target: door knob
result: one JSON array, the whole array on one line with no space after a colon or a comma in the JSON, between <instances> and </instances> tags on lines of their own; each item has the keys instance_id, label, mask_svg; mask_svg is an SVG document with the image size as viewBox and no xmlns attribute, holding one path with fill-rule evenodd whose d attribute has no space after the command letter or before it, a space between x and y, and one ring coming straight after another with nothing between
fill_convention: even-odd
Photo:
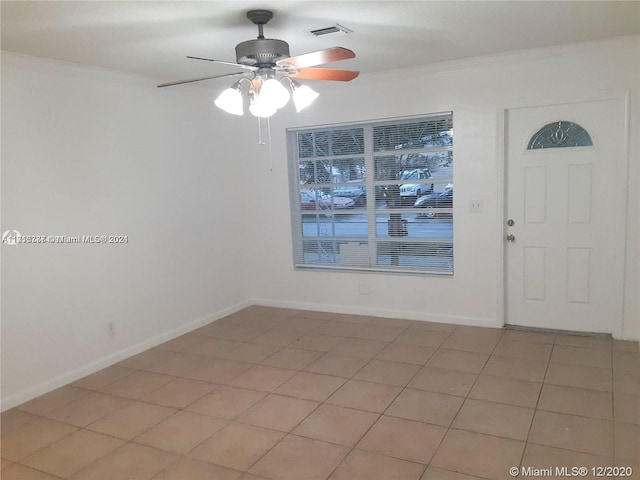
<instances>
[{"instance_id":1,"label":"door knob","mask_svg":"<svg viewBox=\"0 0 640 480\"><path fill-rule=\"evenodd\" d=\"M509 219L507 222L508 227L509 226L513 226L515 223L513 219Z\"/></svg>"},{"instance_id":2,"label":"door knob","mask_svg":"<svg viewBox=\"0 0 640 480\"><path fill-rule=\"evenodd\" d=\"M515 236L513 234L509 234L506 236L506 240L510 242L514 242L515 240Z\"/></svg>"}]
</instances>

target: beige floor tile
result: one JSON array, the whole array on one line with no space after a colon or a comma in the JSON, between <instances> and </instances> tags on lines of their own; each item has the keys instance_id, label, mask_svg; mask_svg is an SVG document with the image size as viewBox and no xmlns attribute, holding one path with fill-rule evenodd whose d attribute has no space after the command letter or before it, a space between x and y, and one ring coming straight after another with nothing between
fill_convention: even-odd
<instances>
[{"instance_id":1,"label":"beige floor tile","mask_svg":"<svg viewBox=\"0 0 640 480\"><path fill-rule=\"evenodd\" d=\"M38 418L18 428L10 431L6 434L2 434L2 457L12 461L19 461L40 449L78 430L74 427L50 420L42 418Z\"/></svg>"},{"instance_id":2,"label":"beige floor tile","mask_svg":"<svg viewBox=\"0 0 640 480\"><path fill-rule=\"evenodd\" d=\"M207 357L199 355L194 355L183 353L166 351L164 358L145 367L144 370L154 373L156 373L173 376L184 376L211 360Z\"/></svg>"},{"instance_id":3,"label":"beige floor tile","mask_svg":"<svg viewBox=\"0 0 640 480\"><path fill-rule=\"evenodd\" d=\"M548 368L544 381L544 383L607 391L612 391L612 374L611 369L585 367L573 365L555 363L551 363Z\"/></svg>"},{"instance_id":4,"label":"beige floor tile","mask_svg":"<svg viewBox=\"0 0 640 480\"><path fill-rule=\"evenodd\" d=\"M589 336L565 335L557 334L555 341L556 345L561 345L603 350L612 350L612 339L608 337Z\"/></svg>"},{"instance_id":5,"label":"beige floor tile","mask_svg":"<svg viewBox=\"0 0 640 480\"><path fill-rule=\"evenodd\" d=\"M294 434L328 442L353 447L377 420L379 416L378 414L331 405L323 404L303 421L293 432Z\"/></svg>"},{"instance_id":6,"label":"beige floor tile","mask_svg":"<svg viewBox=\"0 0 640 480\"><path fill-rule=\"evenodd\" d=\"M353 357L330 352L324 355L304 369L307 371L328 375L349 378L356 374L363 366L369 362L369 359L360 357Z\"/></svg>"},{"instance_id":7,"label":"beige floor tile","mask_svg":"<svg viewBox=\"0 0 640 480\"><path fill-rule=\"evenodd\" d=\"M425 329L407 329L396 338L394 342L395 343L426 347L437 348L450 336L451 332L434 331Z\"/></svg>"},{"instance_id":8,"label":"beige floor tile","mask_svg":"<svg viewBox=\"0 0 640 480\"><path fill-rule=\"evenodd\" d=\"M587 367L612 368L612 354L610 350L599 350L591 348L585 348L559 345L555 345L551 357L551 363L559 363Z\"/></svg>"},{"instance_id":9,"label":"beige floor tile","mask_svg":"<svg viewBox=\"0 0 640 480\"><path fill-rule=\"evenodd\" d=\"M102 433L116 437L130 440L156 425L169 416L173 414L177 410L170 408L136 401L131 403L120 409L115 411L86 427L90 430Z\"/></svg>"},{"instance_id":10,"label":"beige floor tile","mask_svg":"<svg viewBox=\"0 0 640 480\"><path fill-rule=\"evenodd\" d=\"M228 386L223 386L190 405L187 410L192 412L230 420L235 418L266 396L265 393L252 390L244 389Z\"/></svg>"},{"instance_id":11,"label":"beige floor tile","mask_svg":"<svg viewBox=\"0 0 640 480\"><path fill-rule=\"evenodd\" d=\"M420 366L424 365L435 352L437 348L424 346L404 344L396 342L391 342L384 350L377 354L375 358L380 360L401 362Z\"/></svg>"},{"instance_id":12,"label":"beige floor tile","mask_svg":"<svg viewBox=\"0 0 640 480\"><path fill-rule=\"evenodd\" d=\"M574 415L611 420L613 411L612 402L612 396L610 392L606 392L572 387L544 384L537 409Z\"/></svg>"},{"instance_id":13,"label":"beige floor tile","mask_svg":"<svg viewBox=\"0 0 640 480\"><path fill-rule=\"evenodd\" d=\"M466 396L471 389L478 376L475 374L450 370L435 368L424 367L413 379L408 386L412 388L434 392L462 396Z\"/></svg>"},{"instance_id":14,"label":"beige floor tile","mask_svg":"<svg viewBox=\"0 0 640 480\"><path fill-rule=\"evenodd\" d=\"M360 329L361 325L356 324L348 322L329 320L318 327L314 332L315 334L336 336L341 337L350 337Z\"/></svg>"},{"instance_id":15,"label":"beige floor tile","mask_svg":"<svg viewBox=\"0 0 640 480\"><path fill-rule=\"evenodd\" d=\"M6 459L0 458L0 471L1 471L12 465L14 465L14 462L10 462L12 461Z\"/></svg>"},{"instance_id":16,"label":"beige floor tile","mask_svg":"<svg viewBox=\"0 0 640 480\"><path fill-rule=\"evenodd\" d=\"M508 378L537 382L542 382L544 378L547 367L546 362L538 362L513 358L492 355L485 366L482 372L484 374Z\"/></svg>"},{"instance_id":17,"label":"beige floor tile","mask_svg":"<svg viewBox=\"0 0 640 480\"><path fill-rule=\"evenodd\" d=\"M270 394L245 412L236 419L238 422L284 432L289 432L294 428L305 418L316 409L319 403L300 399Z\"/></svg>"},{"instance_id":18,"label":"beige floor tile","mask_svg":"<svg viewBox=\"0 0 640 480\"><path fill-rule=\"evenodd\" d=\"M494 329L486 329L466 327L458 327L445 341L441 346L442 348L488 354L492 352L496 346L502 334L502 330Z\"/></svg>"},{"instance_id":19,"label":"beige floor tile","mask_svg":"<svg viewBox=\"0 0 640 480\"><path fill-rule=\"evenodd\" d=\"M276 480L325 480L340 462L348 454L349 448L317 440L289 435L277 445L251 468L250 473Z\"/></svg>"},{"instance_id":20,"label":"beige floor tile","mask_svg":"<svg viewBox=\"0 0 640 480\"><path fill-rule=\"evenodd\" d=\"M623 424L615 423L615 458L618 459L640 462L640 426L631 424Z\"/></svg>"},{"instance_id":21,"label":"beige floor tile","mask_svg":"<svg viewBox=\"0 0 640 480\"><path fill-rule=\"evenodd\" d=\"M345 337L325 335L312 333L303 336L298 340L290 345L289 347L322 352L326 352L330 350L346 339Z\"/></svg>"},{"instance_id":22,"label":"beige floor tile","mask_svg":"<svg viewBox=\"0 0 640 480\"><path fill-rule=\"evenodd\" d=\"M323 355L323 352L320 352L295 348L283 348L262 361L261 364L278 368L301 370Z\"/></svg>"},{"instance_id":23,"label":"beige floor tile","mask_svg":"<svg viewBox=\"0 0 640 480\"><path fill-rule=\"evenodd\" d=\"M2 480L58 480L58 478L30 468L18 464L14 464L2 471Z\"/></svg>"},{"instance_id":24,"label":"beige floor tile","mask_svg":"<svg viewBox=\"0 0 640 480\"><path fill-rule=\"evenodd\" d=\"M187 458L183 458L158 474L152 480L238 480L242 474L241 472L201 461Z\"/></svg>"},{"instance_id":25,"label":"beige floor tile","mask_svg":"<svg viewBox=\"0 0 640 480\"><path fill-rule=\"evenodd\" d=\"M353 380L349 380L328 399L326 403L377 413L381 413L388 407L401 391L401 388L389 385L378 384Z\"/></svg>"},{"instance_id":26,"label":"beige floor tile","mask_svg":"<svg viewBox=\"0 0 640 480\"><path fill-rule=\"evenodd\" d=\"M613 426L611 422L602 420L543 411L536 411L529 436L529 442L544 445L598 455L609 457L613 457Z\"/></svg>"},{"instance_id":27,"label":"beige floor tile","mask_svg":"<svg viewBox=\"0 0 640 480\"><path fill-rule=\"evenodd\" d=\"M535 343L548 344L554 344L555 342L556 335L551 333L537 332L521 330L516 330L509 329L505 330L502 338L506 340L511 340L521 342Z\"/></svg>"},{"instance_id":28,"label":"beige floor tile","mask_svg":"<svg viewBox=\"0 0 640 480\"><path fill-rule=\"evenodd\" d=\"M190 353L210 357L219 357L229 351L232 350L242 344L242 342L222 339L211 337L200 337L201 341L192 346L189 352L182 352L185 353Z\"/></svg>"},{"instance_id":29,"label":"beige floor tile","mask_svg":"<svg viewBox=\"0 0 640 480\"><path fill-rule=\"evenodd\" d=\"M276 389L290 378L295 375L296 372L292 370L282 369L261 365L257 365L252 367L229 382L227 382L229 385L244 388L261 391L270 392Z\"/></svg>"},{"instance_id":30,"label":"beige floor tile","mask_svg":"<svg viewBox=\"0 0 640 480\"><path fill-rule=\"evenodd\" d=\"M526 441L534 413L533 409L502 404L472 399L467 399L460 410L452 425L453 428L481 433L518 440Z\"/></svg>"},{"instance_id":31,"label":"beige floor tile","mask_svg":"<svg viewBox=\"0 0 640 480\"><path fill-rule=\"evenodd\" d=\"M23 464L41 471L64 478L68 477L101 458L122 445L123 441L104 435L83 430L79 430L39 451L23 460Z\"/></svg>"},{"instance_id":32,"label":"beige floor tile","mask_svg":"<svg viewBox=\"0 0 640 480\"><path fill-rule=\"evenodd\" d=\"M59 408L87 395L92 391L67 385L22 404L17 407L18 409L35 415L44 416Z\"/></svg>"},{"instance_id":33,"label":"beige floor tile","mask_svg":"<svg viewBox=\"0 0 640 480\"><path fill-rule=\"evenodd\" d=\"M174 377L142 371L138 371L104 387L99 391L112 395L133 399L137 399L157 389L173 380Z\"/></svg>"},{"instance_id":34,"label":"beige floor tile","mask_svg":"<svg viewBox=\"0 0 640 480\"><path fill-rule=\"evenodd\" d=\"M116 364L120 366L131 369L144 369L150 365L166 358L167 352L163 350L155 349L150 349L128 358Z\"/></svg>"},{"instance_id":35,"label":"beige floor tile","mask_svg":"<svg viewBox=\"0 0 640 480\"><path fill-rule=\"evenodd\" d=\"M215 337L230 340L240 341L245 342L249 341L263 333L268 329L264 328L259 328L241 325L233 325L223 329L215 335Z\"/></svg>"},{"instance_id":36,"label":"beige floor tile","mask_svg":"<svg viewBox=\"0 0 640 480\"><path fill-rule=\"evenodd\" d=\"M629 394L640 395L640 371L636 372L627 370L614 370L613 375L614 394Z\"/></svg>"},{"instance_id":37,"label":"beige floor tile","mask_svg":"<svg viewBox=\"0 0 640 480\"><path fill-rule=\"evenodd\" d=\"M450 429L447 433L441 445L437 451L430 465L441 469L455 471L469 475L477 476L489 479L508 479L513 477L509 475L509 468L519 464L524 449L525 443L515 440L500 438L472 432Z\"/></svg>"},{"instance_id":38,"label":"beige floor tile","mask_svg":"<svg viewBox=\"0 0 640 480\"><path fill-rule=\"evenodd\" d=\"M399 335L405 331L405 327L395 327L379 326L368 324L359 329L351 336L358 338L390 342L396 339Z\"/></svg>"},{"instance_id":39,"label":"beige floor tile","mask_svg":"<svg viewBox=\"0 0 640 480\"><path fill-rule=\"evenodd\" d=\"M88 425L116 410L123 407L128 404L130 400L97 392L94 392L70 403L48 414L47 417L65 423L81 427Z\"/></svg>"},{"instance_id":40,"label":"beige floor tile","mask_svg":"<svg viewBox=\"0 0 640 480\"><path fill-rule=\"evenodd\" d=\"M522 462L522 467L544 468L555 467L567 467L570 468L583 466L588 468L613 465L612 459L608 457L599 456L546 446L528 443L526 447ZM568 478L561 475L556 476L554 471L554 475L544 478ZM594 478L596 477L590 476L586 478Z\"/></svg>"},{"instance_id":41,"label":"beige floor tile","mask_svg":"<svg viewBox=\"0 0 640 480\"><path fill-rule=\"evenodd\" d=\"M477 480L481 478L479 477L472 476L450 471L440 469L436 467L428 467L423 476L420 480Z\"/></svg>"},{"instance_id":42,"label":"beige floor tile","mask_svg":"<svg viewBox=\"0 0 640 480\"><path fill-rule=\"evenodd\" d=\"M626 394L614 394L614 418L616 422L623 423L630 423L640 425L640 395Z\"/></svg>"},{"instance_id":43,"label":"beige floor tile","mask_svg":"<svg viewBox=\"0 0 640 480\"><path fill-rule=\"evenodd\" d=\"M109 367L92 374L84 377L70 384L73 386L91 390L99 390L107 385L131 374L134 373L134 370L117 365L113 365Z\"/></svg>"},{"instance_id":44,"label":"beige floor tile","mask_svg":"<svg viewBox=\"0 0 640 480\"><path fill-rule=\"evenodd\" d=\"M330 477L329 480L419 480L424 470L423 465L386 456L357 450L353 450Z\"/></svg>"},{"instance_id":45,"label":"beige floor tile","mask_svg":"<svg viewBox=\"0 0 640 480\"><path fill-rule=\"evenodd\" d=\"M359 380L398 386L405 386L415 375L419 371L420 367L415 365L378 360L373 359L352 378Z\"/></svg>"},{"instance_id":46,"label":"beige floor tile","mask_svg":"<svg viewBox=\"0 0 640 480\"><path fill-rule=\"evenodd\" d=\"M325 321L330 320L340 314L329 312L309 310L298 310L294 318L304 318L316 320L316 321L321 320Z\"/></svg>"},{"instance_id":47,"label":"beige floor tile","mask_svg":"<svg viewBox=\"0 0 640 480\"><path fill-rule=\"evenodd\" d=\"M9 432L24 425L33 420L37 418L37 417L29 413L20 410L15 408L2 412L0 419L0 425L2 434L2 438Z\"/></svg>"},{"instance_id":48,"label":"beige floor tile","mask_svg":"<svg viewBox=\"0 0 640 480\"><path fill-rule=\"evenodd\" d=\"M210 359L208 362L192 371L187 376L189 379L221 384L227 383L253 366L249 363L222 359Z\"/></svg>"},{"instance_id":49,"label":"beige floor tile","mask_svg":"<svg viewBox=\"0 0 640 480\"><path fill-rule=\"evenodd\" d=\"M616 351L624 352L639 353L640 349L640 345L638 341L619 340L613 339L613 350Z\"/></svg>"},{"instance_id":50,"label":"beige floor tile","mask_svg":"<svg viewBox=\"0 0 640 480\"><path fill-rule=\"evenodd\" d=\"M299 372L285 383L276 389L274 393L292 397L321 402L325 401L331 395L348 380L344 378L305 372Z\"/></svg>"},{"instance_id":51,"label":"beige floor tile","mask_svg":"<svg viewBox=\"0 0 640 480\"><path fill-rule=\"evenodd\" d=\"M142 397L140 400L146 402L180 409L184 408L199 399L218 388L220 386L205 382L182 378L178 378Z\"/></svg>"},{"instance_id":52,"label":"beige floor tile","mask_svg":"<svg viewBox=\"0 0 640 480\"><path fill-rule=\"evenodd\" d=\"M125 445L71 477L74 480L113 480L117 479L136 480L148 480L161 471L176 461L179 457L168 452L133 443L126 443Z\"/></svg>"},{"instance_id":53,"label":"beige floor tile","mask_svg":"<svg viewBox=\"0 0 640 480\"><path fill-rule=\"evenodd\" d=\"M409 330L417 329L446 332L452 333L457 327L456 325L445 322L443 317L443 322L433 321L425 321L419 320L413 321L413 323Z\"/></svg>"},{"instance_id":54,"label":"beige floor tile","mask_svg":"<svg viewBox=\"0 0 640 480\"><path fill-rule=\"evenodd\" d=\"M301 316L296 316L286 320L285 327L290 330L297 331L303 333L311 333L321 325L325 321L323 320L303 317Z\"/></svg>"},{"instance_id":55,"label":"beige floor tile","mask_svg":"<svg viewBox=\"0 0 640 480\"><path fill-rule=\"evenodd\" d=\"M155 348L163 350L185 353L196 353L192 350L199 344L206 340L200 336L196 335L189 334L185 334L159 345Z\"/></svg>"},{"instance_id":56,"label":"beige floor tile","mask_svg":"<svg viewBox=\"0 0 640 480\"><path fill-rule=\"evenodd\" d=\"M266 344L281 347L285 347L298 340L302 335L298 332L284 328L275 328L267 331L252 339L252 343Z\"/></svg>"},{"instance_id":57,"label":"beige floor tile","mask_svg":"<svg viewBox=\"0 0 640 480\"><path fill-rule=\"evenodd\" d=\"M416 321L399 318L372 317L371 317L368 325L376 326L393 327L400 327L405 329L411 327L415 325Z\"/></svg>"},{"instance_id":58,"label":"beige floor tile","mask_svg":"<svg viewBox=\"0 0 640 480\"><path fill-rule=\"evenodd\" d=\"M243 362L258 363L280 350L282 347L271 345L248 342L242 344L235 348L221 353L218 356L225 359Z\"/></svg>"},{"instance_id":59,"label":"beige floor tile","mask_svg":"<svg viewBox=\"0 0 640 480\"><path fill-rule=\"evenodd\" d=\"M495 355L526 360L544 362L548 362L550 358L553 347L554 346L550 344L529 342L525 341L514 340L508 337L503 336L493 353Z\"/></svg>"},{"instance_id":60,"label":"beige floor tile","mask_svg":"<svg viewBox=\"0 0 640 480\"><path fill-rule=\"evenodd\" d=\"M614 370L628 370L634 372L640 371L640 353L636 352L619 351L613 351L613 366Z\"/></svg>"},{"instance_id":61,"label":"beige floor tile","mask_svg":"<svg viewBox=\"0 0 640 480\"><path fill-rule=\"evenodd\" d=\"M135 438L135 442L180 454L186 454L215 433L227 425L228 420L221 419L183 411L180 411L167 418L146 432Z\"/></svg>"},{"instance_id":62,"label":"beige floor tile","mask_svg":"<svg viewBox=\"0 0 640 480\"><path fill-rule=\"evenodd\" d=\"M255 462L266 454L277 443L284 437L284 433L253 426L235 423L231 423L215 434L191 452L191 456L197 459L234 469L244 471L251 467Z\"/></svg>"},{"instance_id":63,"label":"beige floor tile","mask_svg":"<svg viewBox=\"0 0 640 480\"><path fill-rule=\"evenodd\" d=\"M428 367L433 367L466 372L471 373L480 373L488 359L489 355L485 354L456 350L438 349L425 365Z\"/></svg>"},{"instance_id":64,"label":"beige floor tile","mask_svg":"<svg viewBox=\"0 0 640 480\"><path fill-rule=\"evenodd\" d=\"M347 355L355 357L372 358L386 347L389 343L384 341L363 339L359 338L348 338L331 350L334 353Z\"/></svg>"},{"instance_id":65,"label":"beige floor tile","mask_svg":"<svg viewBox=\"0 0 640 480\"><path fill-rule=\"evenodd\" d=\"M434 393L407 388L403 390L385 412L386 415L435 424L445 426L449 426L458 412L463 402L463 398L438 393Z\"/></svg>"},{"instance_id":66,"label":"beige floor tile","mask_svg":"<svg viewBox=\"0 0 640 480\"><path fill-rule=\"evenodd\" d=\"M227 318L223 318L204 326L190 332L190 334L198 336L211 337L215 337L229 327L234 323L232 319Z\"/></svg>"},{"instance_id":67,"label":"beige floor tile","mask_svg":"<svg viewBox=\"0 0 640 480\"><path fill-rule=\"evenodd\" d=\"M541 383L493 376L483 374L479 376L470 393L469 398L484 400L518 406L532 408L536 407L542 385Z\"/></svg>"},{"instance_id":68,"label":"beige floor tile","mask_svg":"<svg viewBox=\"0 0 640 480\"><path fill-rule=\"evenodd\" d=\"M445 427L438 426L416 421L389 417L383 415L357 445L357 449L378 453L405 460L413 461L424 464L428 464L443 438L447 430Z\"/></svg>"}]
</instances>

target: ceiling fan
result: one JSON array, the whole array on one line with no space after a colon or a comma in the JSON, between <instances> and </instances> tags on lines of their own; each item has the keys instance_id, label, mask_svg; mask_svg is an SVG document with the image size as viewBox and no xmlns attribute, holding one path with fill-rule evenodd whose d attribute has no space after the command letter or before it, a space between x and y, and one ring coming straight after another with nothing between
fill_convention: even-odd
<instances>
[{"instance_id":1,"label":"ceiling fan","mask_svg":"<svg viewBox=\"0 0 640 480\"><path fill-rule=\"evenodd\" d=\"M264 38L263 27L274 16L271 10L251 10L246 13L248 19L258 26L258 38L242 42L236 46L236 63L192 56L186 58L239 67L242 71L225 74L164 83L157 87L165 87L218 78L242 76L233 86L225 90L215 101L216 105L229 113L240 115L244 114L242 92L244 81L250 104L249 109L252 114L259 117L269 117L288 102L291 92L297 111L302 110L317 98L318 94L310 88L299 84L295 79L345 81L353 80L359 75L358 71L317 68L317 66L348 59L355 58L355 53L347 48L335 47L296 56L290 56L288 43L282 40Z\"/></svg>"}]
</instances>

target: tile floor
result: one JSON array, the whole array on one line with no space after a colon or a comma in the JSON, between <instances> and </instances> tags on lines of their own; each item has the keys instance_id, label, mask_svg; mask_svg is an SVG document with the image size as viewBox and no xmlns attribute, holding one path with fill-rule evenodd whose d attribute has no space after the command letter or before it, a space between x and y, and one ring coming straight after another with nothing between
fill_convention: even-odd
<instances>
[{"instance_id":1,"label":"tile floor","mask_svg":"<svg viewBox=\"0 0 640 480\"><path fill-rule=\"evenodd\" d=\"M640 366L638 343L599 338L479 328L351 315L251 307L26 403L2 414L2 480L206 480L459 480L510 478L509 467L631 466L640 479Z\"/></svg>"}]
</instances>

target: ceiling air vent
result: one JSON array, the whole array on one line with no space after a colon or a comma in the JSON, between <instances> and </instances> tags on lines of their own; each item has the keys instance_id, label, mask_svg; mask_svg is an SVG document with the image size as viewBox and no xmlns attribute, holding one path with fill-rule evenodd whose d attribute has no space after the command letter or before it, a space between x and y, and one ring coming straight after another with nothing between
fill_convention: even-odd
<instances>
[{"instance_id":1,"label":"ceiling air vent","mask_svg":"<svg viewBox=\"0 0 640 480\"><path fill-rule=\"evenodd\" d=\"M334 26L318 29L309 32L315 36L321 36L331 34L346 34L353 33L353 30L347 28L341 25L336 23Z\"/></svg>"}]
</instances>

